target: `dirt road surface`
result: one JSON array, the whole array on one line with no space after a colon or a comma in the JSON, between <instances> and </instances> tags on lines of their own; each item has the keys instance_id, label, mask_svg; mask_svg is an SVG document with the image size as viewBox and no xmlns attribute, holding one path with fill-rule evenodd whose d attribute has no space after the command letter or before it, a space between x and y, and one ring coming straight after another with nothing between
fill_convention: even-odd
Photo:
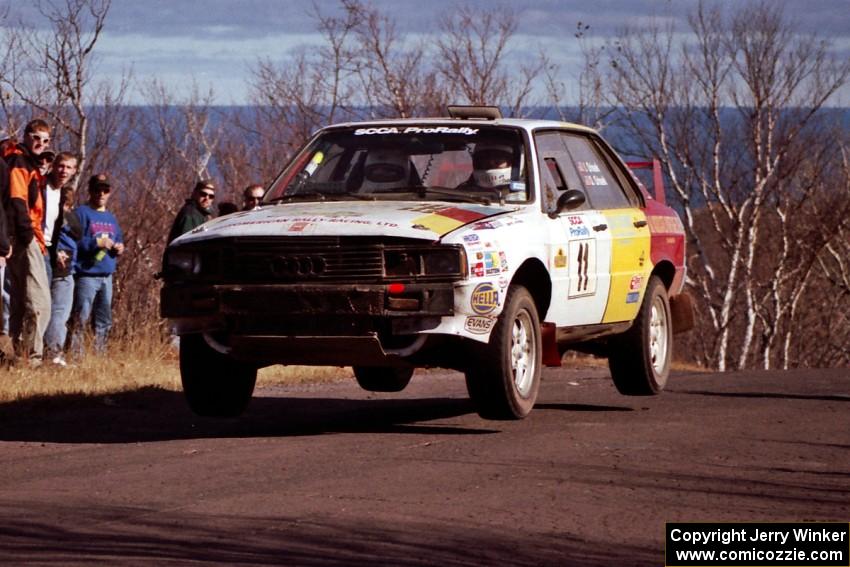
<instances>
[{"instance_id":1,"label":"dirt road surface","mask_svg":"<svg viewBox=\"0 0 850 567\"><path fill-rule=\"evenodd\" d=\"M152 389L108 398L67 398L0 405L0 560L3 564L122 565L374 565L419 566L662 565L665 521L850 521L850 370L673 375L667 393L653 398L626 398L616 393L604 368L546 370L538 406L527 420L516 422L485 421L472 412L459 373L418 373L404 394L368 394L352 382L259 390L246 415L238 420L201 420L188 412L179 393Z\"/></svg>"}]
</instances>

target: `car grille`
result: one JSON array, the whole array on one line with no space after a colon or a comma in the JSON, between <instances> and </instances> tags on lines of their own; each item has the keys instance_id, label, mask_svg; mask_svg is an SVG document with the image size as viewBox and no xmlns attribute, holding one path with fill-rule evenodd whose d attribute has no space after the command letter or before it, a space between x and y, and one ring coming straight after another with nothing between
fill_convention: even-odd
<instances>
[{"instance_id":1,"label":"car grille","mask_svg":"<svg viewBox=\"0 0 850 567\"><path fill-rule=\"evenodd\" d=\"M377 283L394 279L385 277L385 250L400 250L433 249L437 244L411 239L380 239L373 237L237 237L233 238L208 240L185 245L179 248L198 252L201 258L200 272L188 279L213 283L245 283L330 282ZM418 276L410 279L414 281L437 280L447 280L446 276Z\"/></svg>"}]
</instances>

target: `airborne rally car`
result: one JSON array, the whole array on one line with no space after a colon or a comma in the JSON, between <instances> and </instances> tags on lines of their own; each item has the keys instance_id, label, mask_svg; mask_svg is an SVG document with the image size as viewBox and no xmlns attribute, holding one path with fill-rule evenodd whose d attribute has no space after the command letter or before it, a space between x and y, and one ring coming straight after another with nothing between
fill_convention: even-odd
<instances>
[{"instance_id":1,"label":"airborne rally car","mask_svg":"<svg viewBox=\"0 0 850 567\"><path fill-rule=\"evenodd\" d=\"M260 209L216 218L171 243L165 254L160 310L180 336L180 367L185 396L194 412L204 415L238 415L252 397L258 367L277 364L352 366L359 385L370 391L401 391L416 367L437 366L463 371L470 396L482 417L521 418L530 413L538 394L542 365L560 365L562 352L571 348L608 356L613 381L620 392L631 395L655 394L664 387L669 372L673 332L690 327L690 301L683 293L685 244L682 224L675 212L663 203L663 192L652 197L610 147L591 128L551 121L504 119L491 107L450 107L451 118L399 120L332 125L318 132L269 187Z\"/></svg>"}]
</instances>

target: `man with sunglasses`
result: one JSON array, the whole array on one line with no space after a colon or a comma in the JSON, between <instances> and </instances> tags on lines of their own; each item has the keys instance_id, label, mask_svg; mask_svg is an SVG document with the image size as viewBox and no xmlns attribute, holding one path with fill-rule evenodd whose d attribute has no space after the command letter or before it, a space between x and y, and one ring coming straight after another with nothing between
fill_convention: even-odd
<instances>
[{"instance_id":1,"label":"man with sunglasses","mask_svg":"<svg viewBox=\"0 0 850 567\"><path fill-rule=\"evenodd\" d=\"M106 207L111 191L111 183L104 173L91 176L88 184L89 201L75 210L82 234L77 247L77 256L74 266L75 283L74 287L73 328L71 348L74 355L81 356L83 352L83 334L89 320L93 317L96 351L104 352L112 322L111 306L113 285L112 277L117 265L117 259L124 251L123 234L116 218Z\"/></svg>"},{"instance_id":2,"label":"man with sunglasses","mask_svg":"<svg viewBox=\"0 0 850 567\"><path fill-rule=\"evenodd\" d=\"M43 355L43 336L49 321L51 308L50 289L44 258L46 251L43 232L44 204L41 191L44 178L40 169L42 165L40 156L47 151L50 141L51 129L45 121L36 118L26 125L22 143L16 146L7 160L9 165L9 188L8 199L4 199L7 205L7 215L13 253L9 261L10 297L10 334L17 344L19 354L29 357L30 366L40 366Z\"/></svg>"},{"instance_id":3,"label":"man with sunglasses","mask_svg":"<svg viewBox=\"0 0 850 567\"><path fill-rule=\"evenodd\" d=\"M190 197L178 213L169 232L167 243L171 243L175 239L199 226L212 218L212 208L215 197L215 187L211 181L207 180L201 180L196 184Z\"/></svg>"}]
</instances>

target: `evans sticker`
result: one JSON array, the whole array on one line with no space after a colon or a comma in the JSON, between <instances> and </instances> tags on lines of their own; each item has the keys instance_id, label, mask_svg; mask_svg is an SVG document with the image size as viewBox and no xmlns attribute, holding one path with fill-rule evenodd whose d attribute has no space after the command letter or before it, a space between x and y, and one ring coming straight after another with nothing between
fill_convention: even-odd
<instances>
[{"instance_id":1,"label":"evans sticker","mask_svg":"<svg viewBox=\"0 0 850 567\"><path fill-rule=\"evenodd\" d=\"M490 332L496 320L495 318L479 316L471 316L466 318L464 329L473 334L485 334Z\"/></svg>"}]
</instances>

